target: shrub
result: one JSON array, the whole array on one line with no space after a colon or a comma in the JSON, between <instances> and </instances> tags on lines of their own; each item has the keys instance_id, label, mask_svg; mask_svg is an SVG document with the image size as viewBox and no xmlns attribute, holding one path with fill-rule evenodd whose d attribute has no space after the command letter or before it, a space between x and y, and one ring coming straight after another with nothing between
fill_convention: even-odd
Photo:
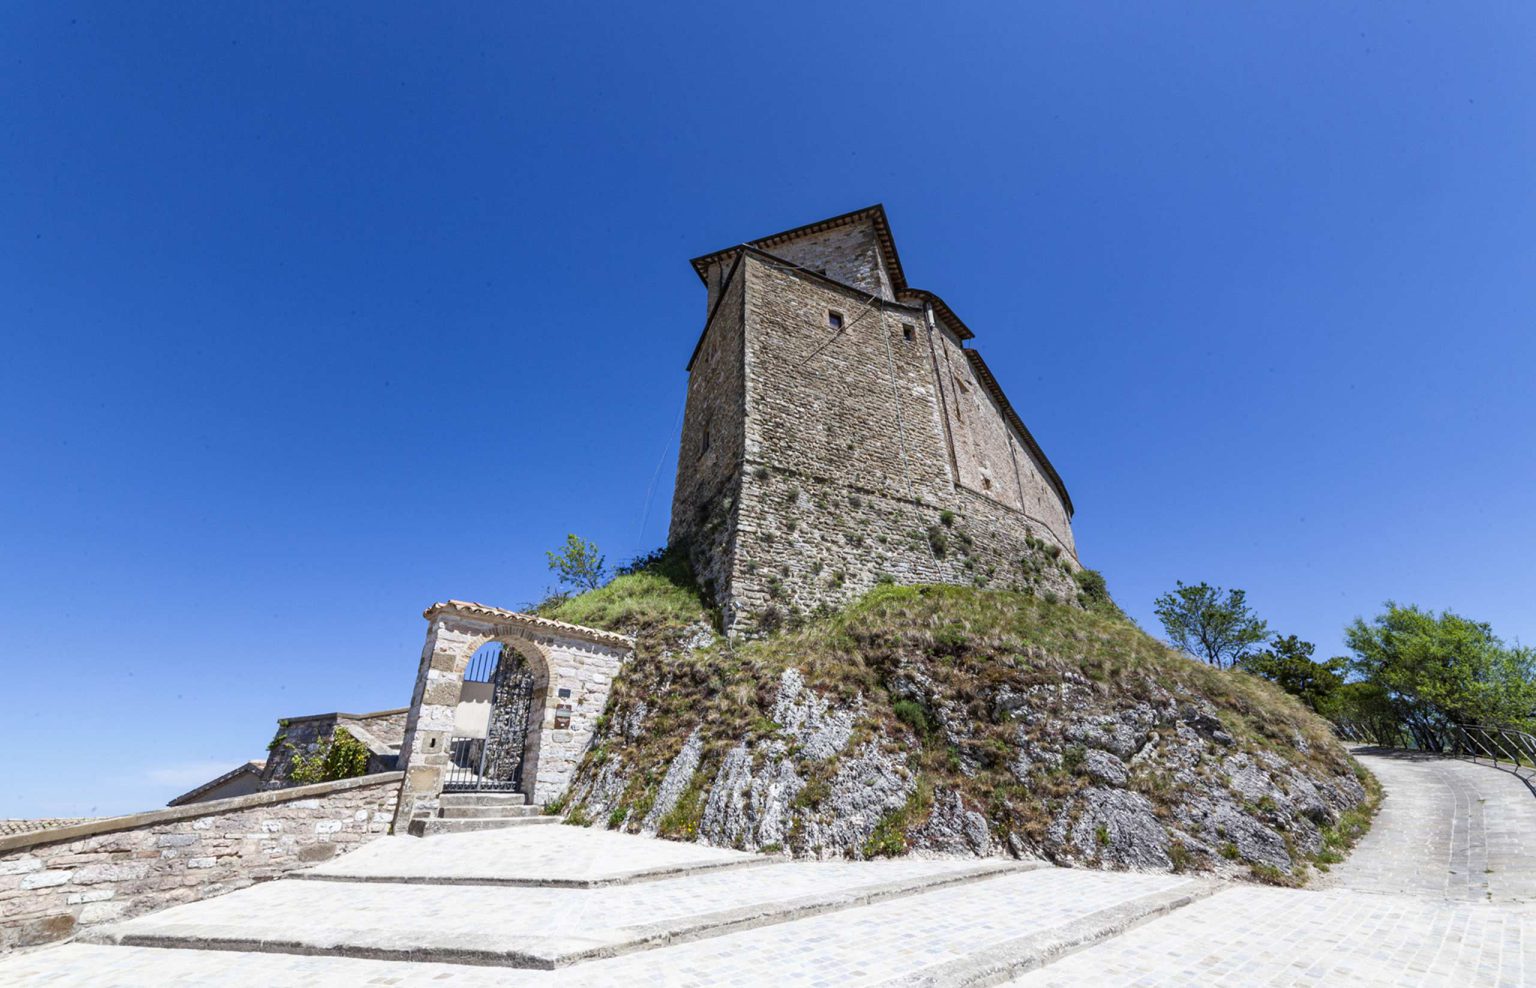
<instances>
[{"instance_id":1,"label":"shrub","mask_svg":"<svg viewBox=\"0 0 1536 988\"><path fill-rule=\"evenodd\" d=\"M1075 572L1074 576L1084 603L1090 606L1109 603L1111 599L1107 589L1107 583L1102 574L1095 570L1086 569Z\"/></svg>"},{"instance_id":2,"label":"shrub","mask_svg":"<svg viewBox=\"0 0 1536 988\"><path fill-rule=\"evenodd\" d=\"M920 737L925 737L932 733L933 725L928 713L922 704L916 701L908 699L903 699L895 702L892 709L896 717L911 728Z\"/></svg>"},{"instance_id":3,"label":"shrub","mask_svg":"<svg viewBox=\"0 0 1536 988\"><path fill-rule=\"evenodd\" d=\"M358 777L366 774L371 753L366 746L343 728L337 727L330 738L323 741L307 754L301 754L294 750L289 775L290 781L299 784L309 784Z\"/></svg>"}]
</instances>

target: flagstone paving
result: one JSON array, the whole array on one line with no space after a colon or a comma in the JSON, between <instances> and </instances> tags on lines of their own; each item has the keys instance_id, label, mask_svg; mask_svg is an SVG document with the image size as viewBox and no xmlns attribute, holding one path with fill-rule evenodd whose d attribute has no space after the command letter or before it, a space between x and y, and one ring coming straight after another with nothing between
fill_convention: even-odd
<instances>
[{"instance_id":1,"label":"flagstone paving","mask_svg":"<svg viewBox=\"0 0 1536 988\"><path fill-rule=\"evenodd\" d=\"M1409 752L1356 749L1357 756L1377 777L1387 793L1371 831L1345 862L1338 865L1317 884L1321 888L1337 888L1496 903L1536 903L1536 796L1519 777L1488 765Z\"/></svg>"},{"instance_id":2,"label":"flagstone paving","mask_svg":"<svg viewBox=\"0 0 1536 988\"><path fill-rule=\"evenodd\" d=\"M1536 916L1520 908L1335 890L1319 892L1238 886L1008 982L1013 988L1061 988L1094 985L1175 986L1326 985L1373 986L1528 986L1536 982Z\"/></svg>"},{"instance_id":3,"label":"flagstone paving","mask_svg":"<svg viewBox=\"0 0 1536 988\"><path fill-rule=\"evenodd\" d=\"M226 986L434 985L593 986L840 985L873 986L1008 944L1027 931L1062 930L1103 910L1144 900L1156 907L1164 896L1199 890L1201 883L1166 875L1119 874L1046 868L844 910L549 971L278 954L73 945L15 958L0 969L6 984L147 986L204 984L213 979ZM576 890L553 890L569 896Z\"/></svg>"},{"instance_id":4,"label":"flagstone paving","mask_svg":"<svg viewBox=\"0 0 1536 988\"><path fill-rule=\"evenodd\" d=\"M1510 986L1536 984L1536 883L1527 843L1536 821L1536 797L1513 777L1481 764L1361 753L1388 792L1377 824L1348 862L1335 868L1320 891L1213 883L1178 875L1098 872L1007 861L945 860L803 863L557 825L420 839L384 839L304 875L156 913L92 933L118 944L73 943L0 959L0 985L140 988L193 986L498 986L935 985L1213 985Z\"/></svg>"},{"instance_id":5,"label":"flagstone paving","mask_svg":"<svg viewBox=\"0 0 1536 988\"><path fill-rule=\"evenodd\" d=\"M402 957L542 968L718 930L843 908L1037 866L1006 861L909 859L877 862L792 863L742 870L713 870L673 879L585 888L282 881L263 884L216 899L176 907L105 928L86 938L94 942L291 952L324 950L374 958Z\"/></svg>"},{"instance_id":6,"label":"flagstone paving","mask_svg":"<svg viewBox=\"0 0 1536 988\"><path fill-rule=\"evenodd\" d=\"M378 839L351 853L303 873L300 877L357 881L429 881L440 884L456 882L561 885L593 885L669 875L701 868L759 866L773 863L775 858L695 844L640 838L600 829L548 826L441 835L426 839L403 836Z\"/></svg>"}]
</instances>

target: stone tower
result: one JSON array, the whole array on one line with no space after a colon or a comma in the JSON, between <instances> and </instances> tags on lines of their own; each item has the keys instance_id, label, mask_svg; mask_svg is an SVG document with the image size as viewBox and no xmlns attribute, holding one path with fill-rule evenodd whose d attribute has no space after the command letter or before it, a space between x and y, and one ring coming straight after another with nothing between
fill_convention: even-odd
<instances>
[{"instance_id":1,"label":"stone tower","mask_svg":"<svg viewBox=\"0 0 1536 988\"><path fill-rule=\"evenodd\" d=\"M1070 593L1077 560L1070 524L1073 508L1064 484L975 349L965 346L974 333L937 294L908 287L883 207L877 205L698 257L691 262L707 289L706 322L688 365L689 381L669 539L688 546L696 573L733 633L771 626L791 615L839 605L883 580L1030 587L1047 594Z\"/></svg>"}]
</instances>

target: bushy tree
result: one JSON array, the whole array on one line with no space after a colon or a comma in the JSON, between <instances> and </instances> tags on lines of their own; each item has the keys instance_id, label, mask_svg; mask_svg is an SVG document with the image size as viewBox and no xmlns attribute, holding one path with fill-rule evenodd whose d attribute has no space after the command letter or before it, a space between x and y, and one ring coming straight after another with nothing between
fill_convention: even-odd
<instances>
[{"instance_id":1,"label":"bushy tree","mask_svg":"<svg viewBox=\"0 0 1536 988\"><path fill-rule=\"evenodd\" d=\"M1287 692L1298 697L1315 711L1321 711L1329 698L1344 684L1348 666L1348 659L1336 657L1320 663L1313 660L1314 644L1300 639L1296 635L1277 636L1271 640L1267 649L1248 655L1241 660L1240 667L1253 674L1274 682Z\"/></svg>"},{"instance_id":2,"label":"bushy tree","mask_svg":"<svg viewBox=\"0 0 1536 988\"><path fill-rule=\"evenodd\" d=\"M1157 598L1154 609L1173 644L1187 653L1219 668L1230 667L1246 657L1256 645L1269 638L1268 626L1247 606L1245 591L1238 589L1226 590L1205 584L1186 585L1180 580L1175 589Z\"/></svg>"},{"instance_id":3,"label":"bushy tree","mask_svg":"<svg viewBox=\"0 0 1536 988\"><path fill-rule=\"evenodd\" d=\"M1505 646L1488 625L1448 611L1434 612L1388 601L1383 612L1369 622L1359 618L1346 629L1346 642L1355 655L1351 668L1363 679L1384 689L1406 726L1417 733L1438 731L1449 723L1491 723L1501 725L1527 725L1536 711L1536 686L1532 680L1534 657L1531 649Z\"/></svg>"},{"instance_id":4,"label":"bushy tree","mask_svg":"<svg viewBox=\"0 0 1536 988\"><path fill-rule=\"evenodd\" d=\"M602 585L606 577L606 561L596 544L583 539L574 534L568 534L565 545L560 552L546 552L550 569L555 572L560 582L579 591L594 590Z\"/></svg>"},{"instance_id":5,"label":"bushy tree","mask_svg":"<svg viewBox=\"0 0 1536 988\"><path fill-rule=\"evenodd\" d=\"M1349 736L1365 738L1375 743L1396 746L1406 741L1402 717L1386 690L1377 684L1362 680L1344 683L1322 702L1319 712L1332 721L1347 728Z\"/></svg>"}]
</instances>

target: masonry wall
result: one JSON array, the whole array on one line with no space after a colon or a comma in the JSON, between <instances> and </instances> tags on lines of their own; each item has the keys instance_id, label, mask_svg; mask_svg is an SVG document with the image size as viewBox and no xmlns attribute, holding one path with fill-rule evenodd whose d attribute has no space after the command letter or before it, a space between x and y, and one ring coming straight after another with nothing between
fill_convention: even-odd
<instances>
[{"instance_id":1,"label":"masonry wall","mask_svg":"<svg viewBox=\"0 0 1536 988\"><path fill-rule=\"evenodd\" d=\"M711 293L720 303L711 307L709 320L691 365L668 542L689 545L696 578L711 594L728 597L730 590L730 565L735 535L734 505L738 495L744 442L743 313L744 277L728 265L711 272L711 286L730 275L728 281Z\"/></svg>"},{"instance_id":2,"label":"masonry wall","mask_svg":"<svg viewBox=\"0 0 1536 988\"><path fill-rule=\"evenodd\" d=\"M941 582L1025 588L1065 597L1076 591L1070 575L1076 564L1064 507L1033 513L1044 478L977 379L956 340L928 326L923 308L870 298L859 291L749 254L745 257L744 453L735 500L736 531L722 558L730 573L720 597L728 628L749 631L800 612L841 605L887 577L902 582ZM828 326L828 310L844 316L841 333Z\"/></svg>"},{"instance_id":3,"label":"masonry wall","mask_svg":"<svg viewBox=\"0 0 1536 988\"><path fill-rule=\"evenodd\" d=\"M338 712L281 719L268 750L269 754L262 775L263 785L278 786L289 784L295 754L312 754L324 742L332 737L337 727L352 727L354 736L366 743L371 739L378 746L399 745L403 738L408 707L365 714L354 714ZM396 770L395 758L380 747L371 757L368 769L370 773Z\"/></svg>"},{"instance_id":4,"label":"masonry wall","mask_svg":"<svg viewBox=\"0 0 1536 988\"><path fill-rule=\"evenodd\" d=\"M957 487L1027 516L1031 522L1075 558L1075 547L1065 504L1048 479L1044 468L1007 421L1001 408L981 381L959 340L941 327L933 336L937 388L951 438Z\"/></svg>"},{"instance_id":5,"label":"masonry wall","mask_svg":"<svg viewBox=\"0 0 1536 988\"><path fill-rule=\"evenodd\" d=\"M528 662L532 698L525 737L522 790L534 804L545 804L562 796L581 757L587 752L598 719L605 709L612 680L632 651L633 642L626 638L475 605L450 602L428 610L429 623L402 748L401 767L405 774L396 821L397 832L405 832L411 821L435 815L450 766L450 743L465 670L473 653L492 640L517 650ZM559 727L559 707L569 707L569 723ZM563 632L564 628L602 639L589 641Z\"/></svg>"},{"instance_id":6,"label":"masonry wall","mask_svg":"<svg viewBox=\"0 0 1536 988\"><path fill-rule=\"evenodd\" d=\"M860 289L866 295L873 294L888 301L894 299L890 277L882 261L873 225L861 223L804 235L774 248L771 253L809 270L823 274L834 281Z\"/></svg>"},{"instance_id":7,"label":"masonry wall","mask_svg":"<svg viewBox=\"0 0 1536 988\"><path fill-rule=\"evenodd\" d=\"M127 817L89 821L58 829L0 838L0 952L66 938L82 929L246 887L328 859L387 833L394 814L402 774L392 773L200 803Z\"/></svg>"}]
</instances>

